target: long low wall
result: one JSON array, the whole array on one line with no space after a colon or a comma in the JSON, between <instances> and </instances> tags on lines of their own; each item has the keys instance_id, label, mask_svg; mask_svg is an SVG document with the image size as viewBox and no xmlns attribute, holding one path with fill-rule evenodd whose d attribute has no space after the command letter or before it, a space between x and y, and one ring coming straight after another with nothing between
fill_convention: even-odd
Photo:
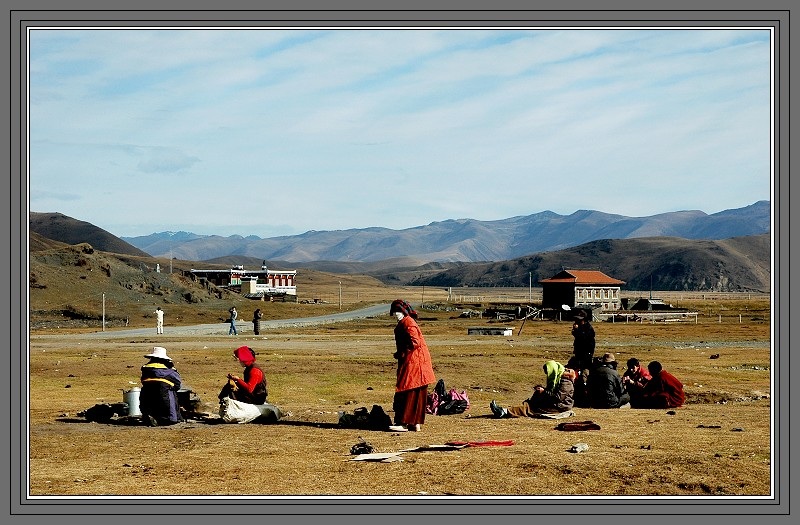
<instances>
[{"instance_id":1,"label":"long low wall","mask_svg":"<svg viewBox=\"0 0 800 525\"><path fill-rule=\"evenodd\" d=\"M543 298L541 288L535 288L511 287L507 288L453 287L449 289L449 302L467 304L498 303L541 304ZM657 298L669 302L688 300L761 300L770 298L770 293L750 292L721 292L699 291L642 291L621 289L620 298L634 299L647 298Z\"/></svg>"},{"instance_id":2,"label":"long low wall","mask_svg":"<svg viewBox=\"0 0 800 525\"><path fill-rule=\"evenodd\" d=\"M509 336L513 335L513 329L510 327L471 327L467 331L468 335L494 335Z\"/></svg>"},{"instance_id":3,"label":"long low wall","mask_svg":"<svg viewBox=\"0 0 800 525\"><path fill-rule=\"evenodd\" d=\"M634 313L630 312L604 313L595 313L594 316L597 321L608 321L614 323L647 323L670 322L692 322L697 324L698 320L698 312L680 312L658 311L644 311Z\"/></svg>"}]
</instances>

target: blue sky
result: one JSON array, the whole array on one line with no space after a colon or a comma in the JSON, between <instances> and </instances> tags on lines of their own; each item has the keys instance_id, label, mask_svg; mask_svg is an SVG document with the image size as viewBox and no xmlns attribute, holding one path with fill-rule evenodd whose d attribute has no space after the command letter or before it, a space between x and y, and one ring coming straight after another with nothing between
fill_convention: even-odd
<instances>
[{"instance_id":1,"label":"blue sky","mask_svg":"<svg viewBox=\"0 0 800 525\"><path fill-rule=\"evenodd\" d=\"M62 213L125 237L183 230L199 234L275 236L376 226L403 229L449 219L495 220L547 211L566 215L585 208L635 217L692 209L713 213L771 199L770 32L766 29L612 29L552 28L532 29L229 29L90 29L37 28L29 31L30 211Z\"/></svg>"}]
</instances>

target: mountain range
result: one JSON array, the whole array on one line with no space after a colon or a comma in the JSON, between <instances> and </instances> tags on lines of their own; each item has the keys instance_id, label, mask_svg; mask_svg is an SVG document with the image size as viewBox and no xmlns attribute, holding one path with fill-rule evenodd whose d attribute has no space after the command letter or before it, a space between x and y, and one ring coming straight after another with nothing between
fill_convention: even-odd
<instances>
[{"instance_id":1,"label":"mountain range","mask_svg":"<svg viewBox=\"0 0 800 525\"><path fill-rule=\"evenodd\" d=\"M746 207L709 214L697 210L672 212L645 217L631 217L590 210L581 210L569 215L560 215L550 211L492 221L453 219L401 230L376 227L357 229L307 232L298 235L276 237L200 235L188 232L164 232L135 237L120 237L124 241L153 256L199 261L231 256L240 256L283 261L295 264L317 261L370 262L394 260L407 266L438 262L479 262L500 261L577 246L594 240L657 237L715 240L768 233L771 225L771 207L769 201L759 201Z\"/></svg>"},{"instance_id":2,"label":"mountain range","mask_svg":"<svg viewBox=\"0 0 800 525\"><path fill-rule=\"evenodd\" d=\"M626 282L625 288L639 290L733 291L769 293L771 288L772 239L769 230L769 203L758 202L751 206L709 216L698 212L679 212L669 221L671 214L618 221L623 223L638 222L639 226L628 233L680 231L688 235L719 236L734 233L731 237L692 239L678 236L658 235L622 239L604 238L561 249L546 250L508 259L481 261L434 261L431 254L457 250L452 246L465 244L465 228L459 228L437 248L431 238L441 238L443 229L460 224L487 243L491 240L491 227L497 223L511 224L524 221L520 218L486 223L478 221L448 221L394 233L403 235L404 239L395 243L394 257L383 259L367 254L361 262L354 256L340 260L313 260L303 261L267 258L262 252L254 257L219 246L239 246L238 240L271 241L275 239L204 236L184 232L156 234L135 239L150 239L151 244L142 244L151 250L166 238L176 239L197 249L206 244L225 255L212 258L177 256L186 253L173 247L172 258L151 254L92 224L57 213L29 213L29 248L31 252L62 249L80 243L89 243L94 249L117 254L151 258L155 261L180 260L192 267L206 265L224 268L239 264L256 269L267 260L269 268L311 270L337 274L357 274L369 276L391 285L439 286L524 287L556 274L564 268L596 269ZM376 231L389 235L394 231L380 227L342 232L311 232L298 236L308 241L304 254L331 253L332 247L325 249L313 244L313 239L330 242L331 236L341 239L339 244L359 251L359 238L368 243ZM588 225L587 217L603 218L614 217L596 211L562 217L552 214L561 227L575 232L575 224ZM432 247L427 251L418 249L414 254L403 253L397 246L406 246L417 234L420 245ZM497 237L508 238L508 231L498 231ZM287 245L293 246L297 239L287 236ZM558 243L570 244L565 235ZM298 253L296 248L287 248L287 253ZM524 238L531 239L536 235L529 232ZM552 222L548 229L559 230ZM697 220L687 220L692 214ZM507 249L511 253L520 247Z\"/></svg>"}]
</instances>

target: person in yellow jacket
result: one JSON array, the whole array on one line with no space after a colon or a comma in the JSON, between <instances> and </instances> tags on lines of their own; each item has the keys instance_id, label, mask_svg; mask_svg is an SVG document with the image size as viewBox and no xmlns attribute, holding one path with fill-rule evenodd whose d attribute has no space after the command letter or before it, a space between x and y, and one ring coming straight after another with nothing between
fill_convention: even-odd
<instances>
[{"instance_id":1,"label":"person in yellow jacket","mask_svg":"<svg viewBox=\"0 0 800 525\"><path fill-rule=\"evenodd\" d=\"M537 383L530 398L524 401L519 405L507 407L500 407L494 399L490 403L490 408L495 418L538 417L542 414L551 414L564 413L572 410L574 403L574 383L577 377L577 371L566 367L562 364L553 360L547 360L542 367L546 377L546 386Z\"/></svg>"}]
</instances>

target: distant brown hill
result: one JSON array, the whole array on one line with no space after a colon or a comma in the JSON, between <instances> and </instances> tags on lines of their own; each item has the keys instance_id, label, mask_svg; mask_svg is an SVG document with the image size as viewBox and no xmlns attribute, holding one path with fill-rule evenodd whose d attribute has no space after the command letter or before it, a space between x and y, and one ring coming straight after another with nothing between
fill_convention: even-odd
<instances>
[{"instance_id":1,"label":"distant brown hill","mask_svg":"<svg viewBox=\"0 0 800 525\"><path fill-rule=\"evenodd\" d=\"M540 280L553 276L563 268L582 269L598 269L611 276L626 282L625 289L631 290L720 291L759 292L766 293L770 292L771 242L769 233L719 240L691 240L669 237L593 241L573 248L543 253L502 262L486 263L432 264L404 271L388 272L381 277L383 281L413 285L446 286L512 287L527 286L530 279L535 286Z\"/></svg>"},{"instance_id":2,"label":"distant brown hill","mask_svg":"<svg viewBox=\"0 0 800 525\"><path fill-rule=\"evenodd\" d=\"M87 243L97 250L120 254L150 257L150 255L104 230L87 222L75 219L59 213L42 213L30 212L29 217L29 223L30 231L47 239L53 240L70 245L82 243Z\"/></svg>"},{"instance_id":3,"label":"distant brown hill","mask_svg":"<svg viewBox=\"0 0 800 525\"><path fill-rule=\"evenodd\" d=\"M541 253L506 261L487 263L454 262L421 264L406 258L369 262L318 261L296 264L280 261L268 261L268 267L278 269L304 269L340 274L357 274L371 276L391 286L426 286L527 287L530 281L537 287L539 280L553 276L563 268L596 269L626 282L626 290L729 291L769 293L770 289L771 243L769 233L714 241L664 237L594 241L569 249ZM244 256L230 256L204 262L210 264L241 265L256 267L262 264L262 260Z\"/></svg>"}]
</instances>

